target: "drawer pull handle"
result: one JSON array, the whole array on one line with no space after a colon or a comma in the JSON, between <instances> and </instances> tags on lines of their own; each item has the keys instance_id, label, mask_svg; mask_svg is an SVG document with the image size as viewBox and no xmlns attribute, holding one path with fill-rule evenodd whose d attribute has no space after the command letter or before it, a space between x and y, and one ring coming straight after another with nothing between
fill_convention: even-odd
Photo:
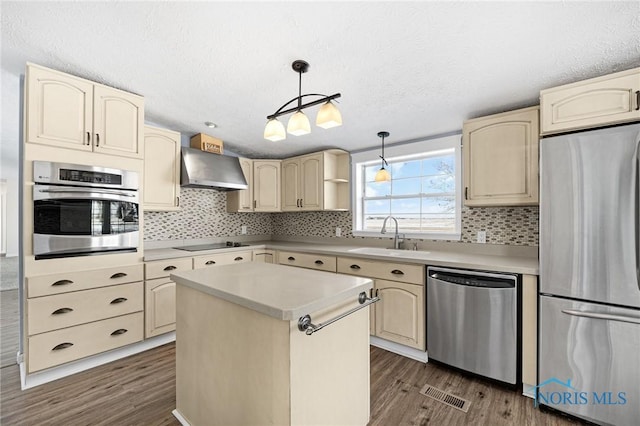
<instances>
[{"instance_id":1,"label":"drawer pull handle","mask_svg":"<svg viewBox=\"0 0 640 426\"><path fill-rule=\"evenodd\" d=\"M98 132L97 134L96 132L96 147L98 147L100 143L99 136Z\"/></svg>"},{"instance_id":2,"label":"drawer pull handle","mask_svg":"<svg viewBox=\"0 0 640 426\"><path fill-rule=\"evenodd\" d=\"M60 286L64 285L73 284L73 281L64 279L62 280L57 281L50 285L55 286Z\"/></svg>"},{"instance_id":3,"label":"drawer pull handle","mask_svg":"<svg viewBox=\"0 0 640 426\"><path fill-rule=\"evenodd\" d=\"M56 310L50 315L58 315L68 313L73 311L73 309L71 308L61 308Z\"/></svg>"},{"instance_id":4,"label":"drawer pull handle","mask_svg":"<svg viewBox=\"0 0 640 426\"><path fill-rule=\"evenodd\" d=\"M165 271L169 271L177 269L177 267L172 265L168 266L163 269Z\"/></svg>"},{"instance_id":5,"label":"drawer pull handle","mask_svg":"<svg viewBox=\"0 0 640 426\"><path fill-rule=\"evenodd\" d=\"M315 264L319 265L323 265L324 263L324 262L320 260L317 260L316 259Z\"/></svg>"},{"instance_id":6,"label":"drawer pull handle","mask_svg":"<svg viewBox=\"0 0 640 426\"><path fill-rule=\"evenodd\" d=\"M636 91L636 106L635 110L637 111L640 110L640 90L638 91Z\"/></svg>"},{"instance_id":7,"label":"drawer pull handle","mask_svg":"<svg viewBox=\"0 0 640 426\"><path fill-rule=\"evenodd\" d=\"M128 299L123 297L119 297L111 301L110 304L117 304L122 303L128 300Z\"/></svg>"},{"instance_id":8,"label":"drawer pull handle","mask_svg":"<svg viewBox=\"0 0 640 426\"><path fill-rule=\"evenodd\" d=\"M404 275L404 272L400 271L402 270L394 269L396 270L392 270L391 273L395 275Z\"/></svg>"},{"instance_id":9,"label":"drawer pull handle","mask_svg":"<svg viewBox=\"0 0 640 426\"><path fill-rule=\"evenodd\" d=\"M359 270L362 268L359 265L355 264L351 265L350 264L350 268L355 270Z\"/></svg>"},{"instance_id":10,"label":"drawer pull handle","mask_svg":"<svg viewBox=\"0 0 640 426\"><path fill-rule=\"evenodd\" d=\"M109 278L114 279L125 277L128 275L125 273L119 272L114 274Z\"/></svg>"},{"instance_id":11,"label":"drawer pull handle","mask_svg":"<svg viewBox=\"0 0 640 426\"><path fill-rule=\"evenodd\" d=\"M208 261L204 264L207 265L212 265L216 263L215 261L211 260Z\"/></svg>"},{"instance_id":12,"label":"drawer pull handle","mask_svg":"<svg viewBox=\"0 0 640 426\"><path fill-rule=\"evenodd\" d=\"M57 345L51 349L54 351L65 349L70 347L74 345L74 344L69 342L65 342Z\"/></svg>"},{"instance_id":13,"label":"drawer pull handle","mask_svg":"<svg viewBox=\"0 0 640 426\"><path fill-rule=\"evenodd\" d=\"M242 261L243 259L244 258L239 256L235 258L234 261Z\"/></svg>"},{"instance_id":14,"label":"drawer pull handle","mask_svg":"<svg viewBox=\"0 0 640 426\"><path fill-rule=\"evenodd\" d=\"M289 256L288 259L290 261L295 261L295 257Z\"/></svg>"},{"instance_id":15,"label":"drawer pull handle","mask_svg":"<svg viewBox=\"0 0 640 426\"><path fill-rule=\"evenodd\" d=\"M111 336L115 336L124 334L129 330L121 328L123 329L120 329L116 330L111 333Z\"/></svg>"},{"instance_id":16,"label":"drawer pull handle","mask_svg":"<svg viewBox=\"0 0 640 426\"><path fill-rule=\"evenodd\" d=\"M86 145L90 145L90 132L87 132L87 140Z\"/></svg>"}]
</instances>

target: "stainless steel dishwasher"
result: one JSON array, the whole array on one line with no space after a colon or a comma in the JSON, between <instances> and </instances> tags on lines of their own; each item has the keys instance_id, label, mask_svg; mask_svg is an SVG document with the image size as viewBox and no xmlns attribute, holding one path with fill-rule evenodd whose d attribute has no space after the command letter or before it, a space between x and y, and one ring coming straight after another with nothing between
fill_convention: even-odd
<instances>
[{"instance_id":1,"label":"stainless steel dishwasher","mask_svg":"<svg viewBox=\"0 0 640 426\"><path fill-rule=\"evenodd\" d=\"M511 384L518 384L518 279L516 275L480 272L466 270L431 267L427 267L427 352L429 358L480 375Z\"/></svg>"}]
</instances>

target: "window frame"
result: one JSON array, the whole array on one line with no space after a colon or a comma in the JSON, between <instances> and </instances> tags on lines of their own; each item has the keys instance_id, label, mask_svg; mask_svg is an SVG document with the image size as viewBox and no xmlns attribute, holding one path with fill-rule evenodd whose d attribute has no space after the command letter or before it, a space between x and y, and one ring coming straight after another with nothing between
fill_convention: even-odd
<instances>
[{"instance_id":1,"label":"window frame","mask_svg":"<svg viewBox=\"0 0 640 426\"><path fill-rule=\"evenodd\" d=\"M385 146L385 157L389 162L422 157L428 154L436 155L438 151L454 149L455 167L455 228L454 232L403 232L402 228L397 229L399 233L404 234L406 238L413 238L427 240L461 240L462 190L463 184L462 175L461 134L458 134ZM362 230L363 220L364 176L365 167L380 163L380 147L356 152L351 154L352 189L351 206L353 214L352 223L352 235L362 237L380 237L384 235L379 232Z\"/></svg>"}]
</instances>

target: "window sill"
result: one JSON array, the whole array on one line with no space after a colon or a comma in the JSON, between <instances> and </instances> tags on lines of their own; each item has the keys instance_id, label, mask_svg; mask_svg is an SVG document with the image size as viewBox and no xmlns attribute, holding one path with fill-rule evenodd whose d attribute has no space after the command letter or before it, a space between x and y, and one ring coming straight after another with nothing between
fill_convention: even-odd
<instances>
[{"instance_id":1,"label":"window sill","mask_svg":"<svg viewBox=\"0 0 640 426\"><path fill-rule=\"evenodd\" d=\"M405 233L399 230L399 234L403 234L405 238L411 239L430 240L438 240L461 241L461 233ZM381 232L369 231L359 231L353 230L351 235L358 237L385 238L393 239L393 232L384 234L379 233Z\"/></svg>"}]
</instances>

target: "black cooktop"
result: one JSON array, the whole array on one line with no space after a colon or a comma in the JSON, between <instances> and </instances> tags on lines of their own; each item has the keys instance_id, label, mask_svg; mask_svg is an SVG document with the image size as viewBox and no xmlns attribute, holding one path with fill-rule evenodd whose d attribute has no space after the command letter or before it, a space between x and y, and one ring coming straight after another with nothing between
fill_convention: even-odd
<instances>
[{"instance_id":1,"label":"black cooktop","mask_svg":"<svg viewBox=\"0 0 640 426\"><path fill-rule=\"evenodd\" d=\"M234 247L245 247L249 244L244 244L237 242L233 242L229 241L224 243L215 243L185 246L174 247L172 248L187 251L200 251L218 249Z\"/></svg>"}]
</instances>

